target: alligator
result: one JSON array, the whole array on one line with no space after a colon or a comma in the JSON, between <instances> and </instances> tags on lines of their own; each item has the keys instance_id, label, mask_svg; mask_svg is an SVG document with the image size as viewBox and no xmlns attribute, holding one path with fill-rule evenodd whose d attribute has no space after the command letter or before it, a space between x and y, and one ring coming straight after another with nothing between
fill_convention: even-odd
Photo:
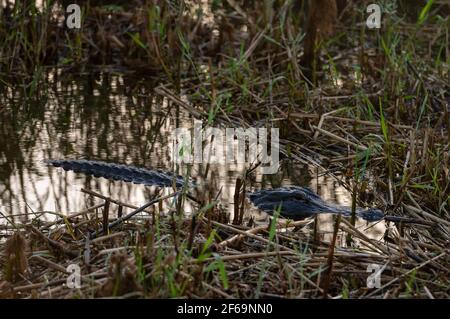
<instances>
[{"instance_id":1,"label":"alligator","mask_svg":"<svg viewBox=\"0 0 450 319\"><path fill-rule=\"evenodd\" d=\"M169 187L175 184L178 187L182 187L185 183L183 177L160 170L151 170L144 168L120 164L110 163L101 161L85 160L46 160L45 163L55 167L60 167L67 171L68 170L87 175L91 175L95 177L102 177L109 180L123 181L138 184L143 184L149 186L156 185L162 187Z\"/></svg>"},{"instance_id":2,"label":"alligator","mask_svg":"<svg viewBox=\"0 0 450 319\"><path fill-rule=\"evenodd\" d=\"M264 189L248 194L249 198L252 203L261 210L273 215L275 211L279 210L280 216L286 218L294 220L301 220L322 213L342 214L344 216L351 216L351 209L346 207L339 206L332 204L326 202L310 189L307 187L293 186L270 189ZM178 176L161 170L152 170L125 165L99 161L85 160L46 160L45 162L49 165L80 173L108 179L147 185L157 185L161 187L171 187L174 183L178 187L185 185L185 181L182 176ZM384 219L388 220L397 221L401 217L389 216L385 216L381 210L373 208L366 209L356 208L356 215L361 218L371 222ZM190 186L195 185L193 182L188 181Z\"/></svg>"},{"instance_id":3,"label":"alligator","mask_svg":"<svg viewBox=\"0 0 450 319\"><path fill-rule=\"evenodd\" d=\"M347 217L351 216L352 212L350 208L335 205L326 202L315 193L309 187L292 186L287 187L282 187L274 189L264 189L248 194L252 203L261 210L272 215L278 210L281 217L294 220L301 220L319 214L324 213L341 214ZM366 209L356 208L356 216L370 222L379 221L386 217L381 210L373 208Z\"/></svg>"}]
</instances>

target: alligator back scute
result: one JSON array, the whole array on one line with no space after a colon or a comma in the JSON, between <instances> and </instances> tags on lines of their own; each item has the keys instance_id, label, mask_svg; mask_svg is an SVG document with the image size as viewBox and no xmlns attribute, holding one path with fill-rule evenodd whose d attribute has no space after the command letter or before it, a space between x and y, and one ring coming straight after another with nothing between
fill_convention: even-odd
<instances>
[{"instance_id":1,"label":"alligator back scute","mask_svg":"<svg viewBox=\"0 0 450 319\"><path fill-rule=\"evenodd\" d=\"M172 186L174 181L177 187L181 187L185 184L182 176L176 176L168 172L164 172L159 170L150 170L148 169L125 165L99 161L83 160L46 160L45 162L49 165L56 167L60 167L67 171L68 170L87 175L91 175L95 177L102 177L111 180L130 182L137 184L142 184L150 186L155 185L163 187L168 187Z\"/></svg>"}]
</instances>

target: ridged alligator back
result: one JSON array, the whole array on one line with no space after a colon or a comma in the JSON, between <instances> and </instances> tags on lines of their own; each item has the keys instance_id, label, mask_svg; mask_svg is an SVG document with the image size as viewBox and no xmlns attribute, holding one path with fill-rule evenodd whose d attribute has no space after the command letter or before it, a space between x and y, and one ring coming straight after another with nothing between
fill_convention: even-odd
<instances>
[{"instance_id":1,"label":"ridged alligator back","mask_svg":"<svg viewBox=\"0 0 450 319\"><path fill-rule=\"evenodd\" d=\"M150 186L155 185L163 187L169 187L173 185L174 182L177 187L182 187L184 183L183 177L174 175L170 173L159 170L150 170L148 169L125 165L99 161L83 160L46 160L45 162L49 165L62 168L67 171L68 170L97 177L102 177L111 180L130 182L137 184L142 184Z\"/></svg>"}]
</instances>

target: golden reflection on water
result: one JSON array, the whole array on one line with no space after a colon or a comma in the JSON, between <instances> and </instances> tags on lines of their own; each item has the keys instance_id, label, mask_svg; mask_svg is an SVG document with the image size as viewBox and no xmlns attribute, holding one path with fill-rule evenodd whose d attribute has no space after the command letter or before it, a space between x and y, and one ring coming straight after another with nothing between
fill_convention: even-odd
<instances>
[{"instance_id":1,"label":"golden reflection on water","mask_svg":"<svg viewBox=\"0 0 450 319\"><path fill-rule=\"evenodd\" d=\"M156 188L86 176L47 166L43 163L43 159L90 159L162 169L172 171L172 163L169 144L171 132L178 127L193 127L193 119L187 112L159 97L152 95L151 89L125 76L116 76L104 74L88 74L79 78L61 80L61 71L48 74L49 83L46 95L37 101L29 100L10 87L1 93L0 100L10 111L1 113L0 148L0 209L3 214L23 219L33 212L50 211L64 213L79 211L93 204L92 198L81 192L81 188L91 189L110 197L137 206L143 205L155 194ZM350 193L333 178L328 176L318 176L313 169L302 164L294 165L284 165L275 176L262 175L257 171L248 190L292 185L309 186L325 200L341 205L351 206ZM241 177L246 169L245 165L212 165L207 169L205 164L197 164L192 167L192 174L199 185L197 193L213 199L221 188L219 199L232 220L236 177ZM320 230L325 234L332 231L333 215L322 215ZM385 228L384 223L379 223L370 229L372 238L381 238ZM268 217L247 203L250 212L260 221L266 221ZM187 201L186 212L192 212L196 209ZM171 189L163 189L161 194L169 194ZM366 227L364 221L359 227ZM53 215L43 215L48 219Z\"/></svg>"}]
</instances>

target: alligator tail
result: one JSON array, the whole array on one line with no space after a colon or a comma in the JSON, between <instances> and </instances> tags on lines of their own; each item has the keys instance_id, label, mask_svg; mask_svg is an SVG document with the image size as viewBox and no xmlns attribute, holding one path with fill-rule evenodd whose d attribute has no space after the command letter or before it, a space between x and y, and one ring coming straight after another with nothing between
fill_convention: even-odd
<instances>
[{"instance_id":1,"label":"alligator tail","mask_svg":"<svg viewBox=\"0 0 450 319\"><path fill-rule=\"evenodd\" d=\"M142 184L150 186L155 185L162 187L169 187L175 184L177 187L181 187L185 184L182 176L173 175L171 173L159 170L150 170L148 169L125 165L99 161L83 160L46 160L45 163L55 167L60 167L67 171L68 170L87 175L91 175L97 177L102 177L111 180L130 182L137 184Z\"/></svg>"}]
</instances>

